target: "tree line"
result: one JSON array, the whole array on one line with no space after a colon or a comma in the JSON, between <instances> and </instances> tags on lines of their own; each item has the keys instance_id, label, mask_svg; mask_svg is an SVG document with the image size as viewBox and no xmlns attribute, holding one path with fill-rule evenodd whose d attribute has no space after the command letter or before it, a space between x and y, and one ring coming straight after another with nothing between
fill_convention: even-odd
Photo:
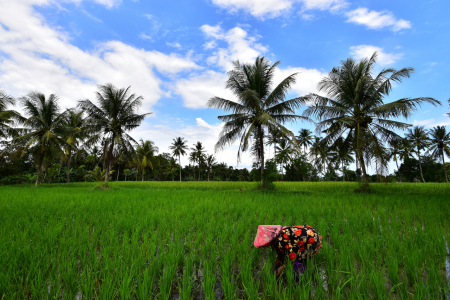
<instances>
[{"instance_id":1,"label":"tree line","mask_svg":"<svg viewBox=\"0 0 450 300\"><path fill-rule=\"evenodd\" d=\"M57 96L33 92L16 100L0 91L0 137L1 141L0 174L3 183L34 181L36 186L41 182L131 180L235 180L261 181L261 187L269 180L361 180L366 190L370 181L381 180L382 175L387 175L389 161L394 160L398 169L390 179L398 181L448 181L445 156L450 157L450 134L443 125L430 130L394 120L399 117L409 118L422 104L442 105L440 101L430 97L404 98L386 104L383 99L389 95L393 84L398 84L413 73L413 68L387 68L375 75L374 68L378 55L374 53L372 57L358 61L349 57L318 83L319 94L311 94L286 100L297 74L289 75L274 87L274 73L280 62L272 64L264 57L258 57L253 64L232 63L234 67L228 74L226 88L231 90L237 100L214 97L208 101L208 106L230 113L217 117L225 124L214 149L218 152L237 141L239 145L237 156L238 162L244 152L250 152L254 160L252 170L234 168L224 163L219 164L213 154L207 154L201 141L189 146L185 139L176 137L167 152L159 154L159 148L150 140L135 141L129 133L140 125L149 113L137 114L144 98L131 93L130 88L117 88L111 84L99 85L95 103L88 99L78 101L77 107L62 111ZM310 122L316 126L316 135L303 128L297 136L284 125L297 121ZM181 168L181 158L188 154L190 165ZM267 161L265 150L273 146L274 156ZM22 105L25 116L7 106ZM376 175L371 177L366 170L369 165L375 166ZM404 138L397 134L398 130L408 130ZM306 107L302 115L296 115L296 109ZM356 163L356 171L347 169L351 163Z\"/></svg>"},{"instance_id":2,"label":"tree line","mask_svg":"<svg viewBox=\"0 0 450 300\"><path fill-rule=\"evenodd\" d=\"M401 117L408 118L423 104L427 103L435 106L442 105L440 101L430 97L404 98L387 103L383 101L391 93L393 84L399 84L413 73L414 68L403 68L399 70L386 68L376 75L374 68L378 56L376 52L370 57L359 61L349 58L343 61L318 83L317 88L322 94L313 93L287 100L286 97L295 81L296 74L291 74L273 88L273 82L276 68L280 62L271 65L265 57L258 57L254 64L233 62L234 69L229 72L226 86L235 95L236 101L215 97L211 98L208 103L209 107L221 109L230 114L218 117L225 123L215 150L220 150L237 141L239 142L238 160L241 153L249 150L260 164L261 176L261 186L264 187L265 157L264 149L266 133L287 139L289 144L296 148L300 148L300 143L295 135L283 125L287 122L306 121L315 124L318 135L324 137L318 139L313 151L315 157L314 166L323 165L325 169L331 166L329 157L347 157L337 160L341 165L353 155L357 168L362 170L362 179L364 183L360 190L370 191L367 165L375 164L377 169L386 169L389 161L389 145L401 142L402 138L396 131L409 129L412 125L392 119ZM444 155L450 155L449 135L442 126L432 131L434 146L433 155L442 159L445 168ZM302 106L306 107L302 115L296 115L296 110Z\"/></svg>"}]
</instances>

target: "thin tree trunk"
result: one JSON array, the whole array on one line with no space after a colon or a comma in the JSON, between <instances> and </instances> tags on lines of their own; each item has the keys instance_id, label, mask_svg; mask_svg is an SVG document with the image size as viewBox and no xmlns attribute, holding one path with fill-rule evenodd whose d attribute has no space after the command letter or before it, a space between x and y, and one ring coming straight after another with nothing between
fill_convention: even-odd
<instances>
[{"instance_id":1,"label":"thin tree trunk","mask_svg":"<svg viewBox=\"0 0 450 300\"><path fill-rule=\"evenodd\" d=\"M199 167L198 181L200 181L200 160L199 163L198 167Z\"/></svg>"},{"instance_id":2,"label":"thin tree trunk","mask_svg":"<svg viewBox=\"0 0 450 300\"><path fill-rule=\"evenodd\" d=\"M448 182L448 178L446 168L444 155L444 151L442 154L442 158L444 170L445 177L447 184Z\"/></svg>"},{"instance_id":3,"label":"thin tree trunk","mask_svg":"<svg viewBox=\"0 0 450 300\"><path fill-rule=\"evenodd\" d=\"M109 178L109 175L111 167L113 153L114 143L114 137L112 141L112 142L109 148L106 164L107 169L105 173L105 184L106 184Z\"/></svg>"},{"instance_id":4,"label":"thin tree trunk","mask_svg":"<svg viewBox=\"0 0 450 300\"><path fill-rule=\"evenodd\" d=\"M274 160L276 168L277 173L278 172L278 168L276 160L277 159L276 156L277 156L276 149L276 143L273 145L275 145L274 148Z\"/></svg>"},{"instance_id":5,"label":"thin tree trunk","mask_svg":"<svg viewBox=\"0 0 450 300\"><path fill-rule=\"evenodd\" d=\"M395 160L396 164L399 174L400 182L402 182L401 172L398 166L398 162L397 159Z\"/></svg>"},{"instance_id":6,"label":"thin tree trunk","mask_svg":"<svg viewBox=\"0 0 450 300\"><path fill-rule=\"evenodd\" d=\"M210 180L210 169L208 169L208 183Z\"/></svg>"},{"instance_id":7,"label":"thin tree trunk","mask_svg":"<svg viewBox=\"0 0 450 300\"><path fill-rule=\"evenodd\" d=\"M142 170L142 181L144 181L144 170Z\"/></svg>"},{"instance_id":8,"label":"thin tree trunk","mask_svg":"<svg viewBox=\"0 0 450 300\"><path fill-rule=\"evenodd\" d=\"M116 181L119 181L120 168L118 164L118 169Z\"/></svg>"},{"instance_id":9,"label":"thin tree trunk","mask_svg":"<svg viewBox=\"0 0 450 300\"><path fill-rule=\"evenodd\" d=\"M108 159L109 155L108 146L108 142L105 141L104 154L104 163L103 167L105 171L105 177L104 181L105 185L107 183L108 175L108 169L107 171L108 165Z\"/></svg>"},{"instance_id":10,"label":"thin tree trunk","mask_svg":"<svg viewBox=\"0 0 450 300\"><path fill-rule=\"evenodd\" d=\"M71 152L70 150L67 164L67 183L71 182L70 181L70 169L72 154L71 156Z\"/></svg>"},{"instance_id":11,"label":"thin tree trunk","mask_svg":"<svg viewBox=\"0 0 450 300\"><path fill-rule=\"evenodd\" d=\"M421 163L420 151L418 147L417 146L418 153L419 167L420 167L421 177L424 184L425 182L423 175Z\"/></svg>"},{"instance_id":12,"label":"thin tree trunk","mask_svg":"<svg viewBox=\"0 0 450 300\"><path fill-rule=\"evenodd\" d=\"M61 169L62 167L62 158L60 161L60 166L58 170L58 175L57 175L59 179Z\"/></svg>"},{"instance_id":13,"label":"thin tree trunk","mask_svg":"<svg viewBox=\"0 0 450 300\"><path fill-rule=\"evenodd\" d=\"M364 183L365 186L369 186L368 178L367 175L365 165L362 154L362 152L360 149L358 158L360 161L360 165L363 173Z\"/></svg>"},{"instance_id":14,"label":"thin tree trunk","mask_svg":"<svg viewBox=\"0 0 450 300\"><path fill-rule=\"evenodd\" d=\"M262 128L260 126L259 130L260 140L260 144L261 150L260 148L261 160L261 187L265 186L264 185L264 146L263 141L264 141ZM276 147L275 149L275 154L276 152Z\"/></svg>"},{"instance_id":15,"label":"thin tree trunk","mask_svg":"<svg viewBox=\"0 0 450 300\"><path fill-rule=\"evenodd\" d=\"M343 161L342 162L342 166L343 178L343 182L345 182L345 173Z\"/></svg>"},{"instance_id":16,"label":"thin tree trunk","mask_svg":"<svg viewBox=\"0 0 450 300\"><path fill-rule=\"evenodd\" d=\"M180 173L180 183L181 181L181 170L182 172L181 163L181 155L179 155L179 159Z\"/></svg>"},{"instance_id":17,"label":"thin tree trunk","mask_svg":"<svg viewBox=\"0 0 450 300\"><path fill-rule=\"evenodd\" d=\"M36 184L35 182L35 187L37 187L39 180L41 172L45 152L44 151L41 155L39 162L37 173Z\"/></svg>"}]
</instances>

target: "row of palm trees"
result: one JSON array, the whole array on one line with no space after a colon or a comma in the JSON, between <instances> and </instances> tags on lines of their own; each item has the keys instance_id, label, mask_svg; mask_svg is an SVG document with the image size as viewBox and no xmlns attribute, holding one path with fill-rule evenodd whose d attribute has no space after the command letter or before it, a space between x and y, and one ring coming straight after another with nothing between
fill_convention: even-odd
<instances>
[{"instance_id":1,"label":"row of palm trees","mask_svg":"<svg viewBox=\"0 0 450 300\"><path fill-rule=\"evenodd\" d=\"M441 160L444 168L445 179L448 183L447 169L446 167L445 156L450 157L450 130L448 133L444 126L437 126L427 131L423 126L416 126L413 128L408 130L408 131L404 138L400 140L395 140L390 142L390 150L388 154L390 158L393 158L397 165L398 170L398 160L401 159L405 160L413 154L417 155L422 183L425 182L423 172L421 159L423 150L425 155L427 155L437 160ZM401 181L401 172L399 172L400 179Z\"/></svg>"},{"instance_id":2,"label":"row of palm trees","mask_svg":"<svg viewBox=\"0 0 450 300\"><path fill-rule=\"evenodd\" d=\"M118 177L121 165L126 176L131 174L129 167L136 170L144 181L147 170L152 170L155 164L164 160L168 161L165 171L169 174L179 170L181 179L181 156L185 155L189 148L185 139L181 137L175 138L170 148L173 157L169 158L164 155L157 157L159 150L153 141L148 140L136 142L128 133L139 125L148 114L136 114L137 109L141 106L142 97L131 94L129 88L119 89L110 84L99 86L96 93L97 105L89 100L80 100L77 107L61 111L58 98L54 93L47 97L41 93L33 92L19 99L25 113L25 117L13 110L8 109L7 105L15 105L17 101L13 98L0 91L0 136L5 149L2 153L2 158L6 158L10 155L20 153L22 156L31 151L37 164L36 186L41 180L41 173L43 169L44 159L66 162L66 181L70 182L72 158L84 154L86 163L92 165L92 170L86 175L95 179L102 178L106 182L112 175L115 170ZM198 165L198 181L202 167L207 170L208 181L213 170L229 169L225 164L218 164L214 155L207 154L202 143L198 141L190 150L189 161ZM178 157L179 164L175 164L174 157ZM103 171L99 166L102 159ZM117 168L112 170L114 164Z\"/></svg>"},{"instance_id":3,"label":"row of palm trees","mask_svg":"<svg viewBox=\"0 0 450 300\"><path fill-rule=\"evenodd\" d=\"M239 162L243 152L249 151L260 167L261 186L264 186L265 150L267 143L276 144L277 160L282 166L288 163L291 151L305 151L309 146L313 164L321 164L325 171L331 162L343 166L354 161L362 171L365 184L368 187L367 165L374 163L378 169L385 168L390 159L389 148L404 143L403 139L396 131L409 129L411 125L394 120L399 117L408 117L424 103L441 106L441 101L428 97L404 98L386 104L383 99L390 94L393 84L401 83L404 78L409 78L413 72L412 68L395 69L391 68L383 69L378 75L373 72L378 54L374 53L372 57L358 61L351 58L343 61L318 83L318 90L326 96L313 93L286 101L286 96L295 82L296 74L292 74L273 87L274 75L279 62L272 64L264 57L258 57L252 65L233 61L234 68L229 72L226 86L235 96L235 101L217 97L210 98L208 107L225 110L228 114L217 117L225 124L215 148L218 152L238 140L239 146L237 156ZM38 166L36 184L38 184L43 162L46 157L64 156L69 171L73 155L80 149L101 145L105 183L110 176L113 164L130 154L136 154L143 176L148 168L152 167L151 157L157 148L150 140L139 144L128 133L138 127L149 113L141 114L136 113L142 102L142 97L131 93L129 87L120 89L110 84L98 86L95 103L87 99L78 101L77 108L61 111L57 96L53 94L46 98L42 93L33 92L19 99L25 111L25 117L13 110L8 110L6 106L16 104L16 99L0 93L0 137L5 145L4 158L14 152L24 153L33 148ZM416 138L416 127L408 134L407 140L413 144L420 160L420 151L426 148L444 161L444 153L449 154L447 135L444 126L430 132L432 146L425 143L423 138ZM203 145L199 142L190 149L189 161L198 165L199 175L202 166L216 164L214 156L206 154ZM325 137L315 137L310 142L310 133L302 130L297 137L283 124L299 120L314 123L318 134ZM170 149L179 162L188 149L187 142L181 138L176 138ZM296 109L306 107L302 115L296 115Z\"/></svg>"},{"instance_id":4,"label":"row of palm trees","mask_svg":"<svg viewBox=\"0 0 450 300\"><path fill-rule=\"evenodd\" d=\"M127 153L132 153L137 142L127 133L139 126L144 119L149 113L141 114L136 113L137 109L141 106L143 97L130 93L130 87L119 89L111 84L99 85L96 94L97 105L88 99L78 101L78 108L61 111L58 98L54 93L47 97L43 93L33 92L19 99L26 116L21 116L18 112L6 109L7 104L14 105L16 101L11 97L1 93L0 118L0 136L4 138L13 137L2 154L3 157L19 151L23 155L32 147L37 160L37 170L36 187L39 182L44 160L46 157L65 156L67 163L67 170L69 171L72 157L75 152L83 147L88 148L98 145L102 145L103 151L103 163L105 174L104 178L106 183L111 172L111 166L114 160Z\"/></svg>"},{"instance_id":5,"label":"row of palm trees","mask_svg":"<svg viewBox=\"0 0 450 300\"><path fill-rule=\"evenodd\" d=\"M328 173L332 173L336 170L342 171L342 178L345 182L345 171L350 164L355 162L355 156L351 149L346 146L343 137L339 137L336 142L331 145L323 138L314 135L313 132L307 129L301 129L296 137L295 141L291 139L285 138L277 133L268 136L266 145L274 147L274 156L275 162L281 164L282 168L300 155L303 155L305 160L315 166L318 172L324 176ZM405 137L392 140L383 150L383 156L382 160L387 162L393 160L396 164L400 181L402 181L402 176L398 162L411 158L415 155L418 161L421 179L424 183L425 181L422 169L421 159L423 155L429 156L437 161L441 161L443 166L446 182L448 179L446 167L445 156L450 157L450 134L444 126L437 126L427 131L423 126L416 126L407 130ZM386 174L386 166L375 160L376 170L377 174Z\"/></svg>"},{"instance_id":6,"label":"row of palm trees","mask_svg":"<svg viewBox=\"0 0 450 300\"><path fill-rule=\"evenodd\" d=\"M325 96L313 93L286 101L286 97L295 81L296 74L290 75L273 88L275 72L278 62L271 65L265 57L258 57L253 64L233 62L234 69L229 72L226 87L231 90L237 100L231 100L218 97L211 98L208 103L209 107L223 110L229 114L217 117L225 123L215 150L221 150L237 141L239 142L238 161L243 151L249 150L260 163L261 173L261 185L264 186L265 136L282 136L288 138L299 148L300 143L292 132L285 127L285 123L300 120L314 123L318 134L324 134L323 144L332 149L343 149L354 154L357 164L361 168L364 179L364 189L368 189L367 165L374 162L380 166L387 166L386 145L402 139L396 131L407 129L412 125L395 120L400 117L409 118L422 104L441 105L440 101L430 97L404 98L385 104L384 99L391 93L393 84L400 84L404 78L409 78L413 72L414 68L403 68L399 70L387 68L375 75L374 68L378 55L376 51L371 57L357 61L352 58L342 61L338 67L334 67L328 75L320 81L317 87ZM302 106L306 107L302 115L297 115L296 110ZM326 155L328 154L323 149L316 149Z\"/></svg>"}]
</instances>

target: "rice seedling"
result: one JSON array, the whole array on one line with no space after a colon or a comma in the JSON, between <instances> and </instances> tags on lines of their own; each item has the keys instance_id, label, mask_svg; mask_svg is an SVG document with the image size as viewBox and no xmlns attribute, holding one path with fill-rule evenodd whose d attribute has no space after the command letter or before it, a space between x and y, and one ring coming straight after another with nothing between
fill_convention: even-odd
<instances>
[{"instance_id":1,"label":"rice seedling","mask_svg":"<svg viewBox=\"0 0 450 300\"><path fill-rule=\"evenodd\" d=\"M228 299L445 299L449 293L450 267L447 242L450 237L448 196L450 187L444 184L373 184L372 194L353 194L356 184L349 182L297 183L279 182L276 192L264 193L255 190L256 184L242 182L112 182L109 190L92 189L93 183L83 183L43 185L36 189L28 186L1 186L0 210L0 299ZM254 249L253 242L258 224L300 225L305 223L317 228L323 237L323 245L319 253L309 263L305 273L297 284L289 263L283 279L276 281L274 272L275 254L271 249Z\"/></svg>"}]
</instances>

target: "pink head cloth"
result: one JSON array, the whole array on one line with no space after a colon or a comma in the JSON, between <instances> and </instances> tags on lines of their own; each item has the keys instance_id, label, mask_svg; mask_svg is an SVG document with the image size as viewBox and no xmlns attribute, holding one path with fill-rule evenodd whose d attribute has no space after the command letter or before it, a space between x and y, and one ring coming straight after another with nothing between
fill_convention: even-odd
<instances>
[{"instance_id":1,"label":"pink head cloth","mask_svg":"<svg viewBox=\"0 0 450 300\"><path fill-rule=\"evenodd\" d=\"M281 232L283 228L283 226L279 225L260 225L259 224L257 233L254 242L254 246L257 248L263 247L266 248L271 244L274 239L278 237L278 236Z\"/></svg>"}]
</instances>

